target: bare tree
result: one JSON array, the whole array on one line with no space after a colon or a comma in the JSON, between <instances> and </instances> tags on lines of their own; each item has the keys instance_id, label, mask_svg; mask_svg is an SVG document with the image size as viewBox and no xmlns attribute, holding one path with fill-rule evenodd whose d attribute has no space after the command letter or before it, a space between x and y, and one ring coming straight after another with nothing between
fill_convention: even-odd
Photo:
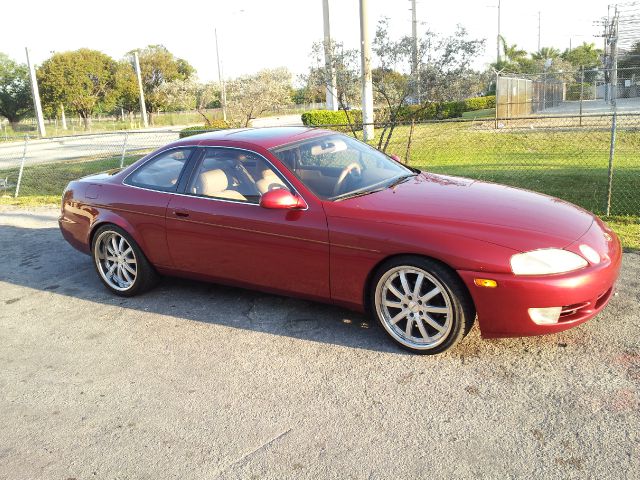
<instances>
[{"instance_id":1,"label":"bare tree","mask_svg":"<svg viewBox=\"0 0 640 480\"><path fill-rule=\"evenodd\" d=\"M291 74L285 67L275 69L265 69L255 74L240 77L227 84L227 106L233 122L239 125L248 126L251 120L257 118L267 111L283 107L291 103Z\"/></svg>"},{"instance_id":2,"label":"bare tree","mask_svg":"<svg viewBox=\"0 0 640 480\"><path fill-rule=\"evenodd\" d=\"M357 49L345 49L342 43L332 42L329 46L334 74L336 78L336 99L340 110L344 111L347 122L354 137L358 137L358 129L354 116L350 111L353 105L358 105L361 99L360 68L359 62L360 54ZM323 42L315 42L312 46L311 56L315 62L307 75L302 75L301 79L305 82L309 90L325 89L327 84L330 73L326 67L324 59L325 46Z\"/></svg>"}]
</instances>

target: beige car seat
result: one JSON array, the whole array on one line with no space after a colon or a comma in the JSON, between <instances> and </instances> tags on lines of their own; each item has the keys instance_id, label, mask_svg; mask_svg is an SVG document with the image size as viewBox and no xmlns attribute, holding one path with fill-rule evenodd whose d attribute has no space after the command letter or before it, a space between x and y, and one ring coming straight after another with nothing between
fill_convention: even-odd
<instances>
[{"instance_id":1,"label":"beige car seat","mask_svg":"<svg viewBox=\"0 0 640 480\"><path fill-rule=\"evenodd\" d=\"M287 188L286 186L282 181L271 169L265 168L262 172L262 178L256 182L256 186L262 195L263 194L270 190L278 188Z\"/></svg>"},{"instance_id":2,"label":"beige car seat","mask_svg":"<svg viewBox=\"0 0 640 480\"><path fill-rule=\"evenodd\" d=\"M228 189L228 181L227 176L223 170L219 169L214 169L200 173L194 187L194 193L205 196L241 200L246 201L246 197L234 190Z\"/></svg>"}]
</instances>

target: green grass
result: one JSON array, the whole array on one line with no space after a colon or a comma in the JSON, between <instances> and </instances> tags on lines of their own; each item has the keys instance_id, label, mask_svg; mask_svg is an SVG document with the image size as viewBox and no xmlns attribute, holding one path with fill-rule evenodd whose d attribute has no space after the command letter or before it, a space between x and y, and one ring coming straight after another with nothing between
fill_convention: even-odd
<instances>
[{"instance_id":1,"label":"green grass","mask_svg":"<svg viewBox=\"0 0 640 480\"><path fill-rule=\"evenodd\" d=\"M69 182L77 178L120 167L120 156L113 157L103 158L80 161L73 161L34 165L25 167L19 192L19 201L29 202L33 201L37 204L49 203L52 199L56 199L54 203L58 203L64 189ZM15 168L0 170L0 179L8 178L10 184L14 185L17 181L19 169ZM143 155L125 156L124 166L128 166ZM16 203L5 195L2 199L2 203ZM11 188L7 193L12 194L15 190Z\"/></svg>"},{"instance_id":2,"label":"green grass","mask_svg":"<svg viewBox=\"0 0 640 480\"><path fill-rule=\"evenodd\" d=\"M477 110L473 111L463 112L462 117L464 119L474 119L491 118L495 117L495 108L491 108L489 109L485 109Z\"/></svg>"},{"instance_id":3,"label":"green grass","mask_svg":"<svg viewBox=\"0 0 640 480\"><path fill-rule=\"evenodd\" d=\"M47 137L52 137L93 133L99 133L142 128L141 120L138 116L131 122L127 120L123 121L110 118L98 118L92 119L90 128L86 130L81 120L75 117L68 117L67 122L68 129L63 130L60 124L49 123L45 125ZM181 127L186 125L203 124L205 119L197 112L165 112L153 117L153 124L149 129L172 126ZM26 134L33 138L38 136L36 123L22 123L17 125L15 130L9 125L5 125L0 131L0 142L7 141L14 141L23 139ZM208 118L221 118L221 114L216 110L207 111Z\"/></svg>"},{"instance_id":4,"label":"green grass","mask_svg":"<svg viewBox=\"0 0 640 480\"><path fill-rule=\"evenodd\" d=\"M490 128L493 122L461 122L457 123L435 123L415 126L409 158L412 165L428 171L496 182L537 191L568 200L605 217L608 179L609 132L605 130L584 129L545 129L495 130ZM611 204L611 216L605 218L618 233L627 248L640 249L640 131L620 130L616 147ZM79 161L39 165L25 168L19 199L1 198L0 204L32 205L49 203L57 205L62 191L69 181L82 176L118 167L120 161L119 156ZM405 158L409 126L397 127L387 151ZM9 176L11 184L17 180L17 169L0 170L0 179ZM139 158L139 156L126 157L125 166Z\"/></svg>"}]
</instances>

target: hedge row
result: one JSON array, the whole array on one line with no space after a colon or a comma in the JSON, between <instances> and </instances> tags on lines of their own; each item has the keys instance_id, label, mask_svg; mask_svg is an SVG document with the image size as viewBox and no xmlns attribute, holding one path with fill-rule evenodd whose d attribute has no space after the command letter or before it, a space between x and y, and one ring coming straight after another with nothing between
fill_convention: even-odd
<instances>
[{"instance_id":1,"label":"hedge row","mask_svg":"<svg viewBox=\"0 0 640 480\"><path fill-rule=\"evenodd\" d=\"M342 125L354 124L354 127L358 128L358 129L362 127L362 112L359 110L340 110L336 111L326 110L313 110L305 112L301 115L302 121L304 125L311 126Z\"/></svg>"},{"instance_id":2,"label":"hedge row","mask_svg":"<svg viewBox=\"0 0 640 480\"><path fill-rule=\"evenodd\" d=\"M432 103L421 105L413 105L402 108L398 115L398 121L408 121L413 120L420 121L438 119L446 119L462 117L463 113L473 111L495 108L495 96L485 96L467 99L460 101L442 102Z\"/></svg>"},{"instance_id":3,"label":"hedge row","mask_svg":"<svg viewBox=\"0 0 640 480\"><path fill-rule=\"evenodd\" d=\"M196 126L188 127L184 129L179 132L179 137L184 138L190 136L195 135L209 131L213 131L218 130L225 129L229 128L229 124L223 120L212 120L209 125Z\"/></svg>"},{"instance_id":4,"label":"hedge row","mask_svg":"<svg viewBox=\"0 0 640 480\"><path fill-rule=\"evenodd\" d=\"M436 119L460 118L464 112L495 108L495 96L485 96L472 98L460 101L431 103L420 105L412 105L401 108L397 117L397 121L409 121L413 120L420 121ZM304 125L312 126L331 125L344 125L348 123L345 111L314 110L302 113L302 121ZM348 111L352 123L360 128L362 121L362 112L357 109ZM380 123L385 121L388 116L388 110L382 109L375 109L375 122Z\"/></svg>"}]
</instances>

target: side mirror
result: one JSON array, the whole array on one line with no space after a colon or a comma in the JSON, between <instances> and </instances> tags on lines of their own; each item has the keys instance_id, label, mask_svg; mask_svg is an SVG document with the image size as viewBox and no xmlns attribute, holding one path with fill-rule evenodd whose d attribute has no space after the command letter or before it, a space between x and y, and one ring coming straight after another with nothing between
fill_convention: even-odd
<instances>
[{"instance_id":1,"label":"side mirror","mask_svg":"<svg viewBox=\"0 0 640 480\"><path fill-rule=\"evenodd\" d=\"M307 208L307 204L302 198L292 194L290 191L284 188L278 188L268 191L263 194L260 200L260 206L269 209L303 209Z\"/></svg>"}]
</instances>

